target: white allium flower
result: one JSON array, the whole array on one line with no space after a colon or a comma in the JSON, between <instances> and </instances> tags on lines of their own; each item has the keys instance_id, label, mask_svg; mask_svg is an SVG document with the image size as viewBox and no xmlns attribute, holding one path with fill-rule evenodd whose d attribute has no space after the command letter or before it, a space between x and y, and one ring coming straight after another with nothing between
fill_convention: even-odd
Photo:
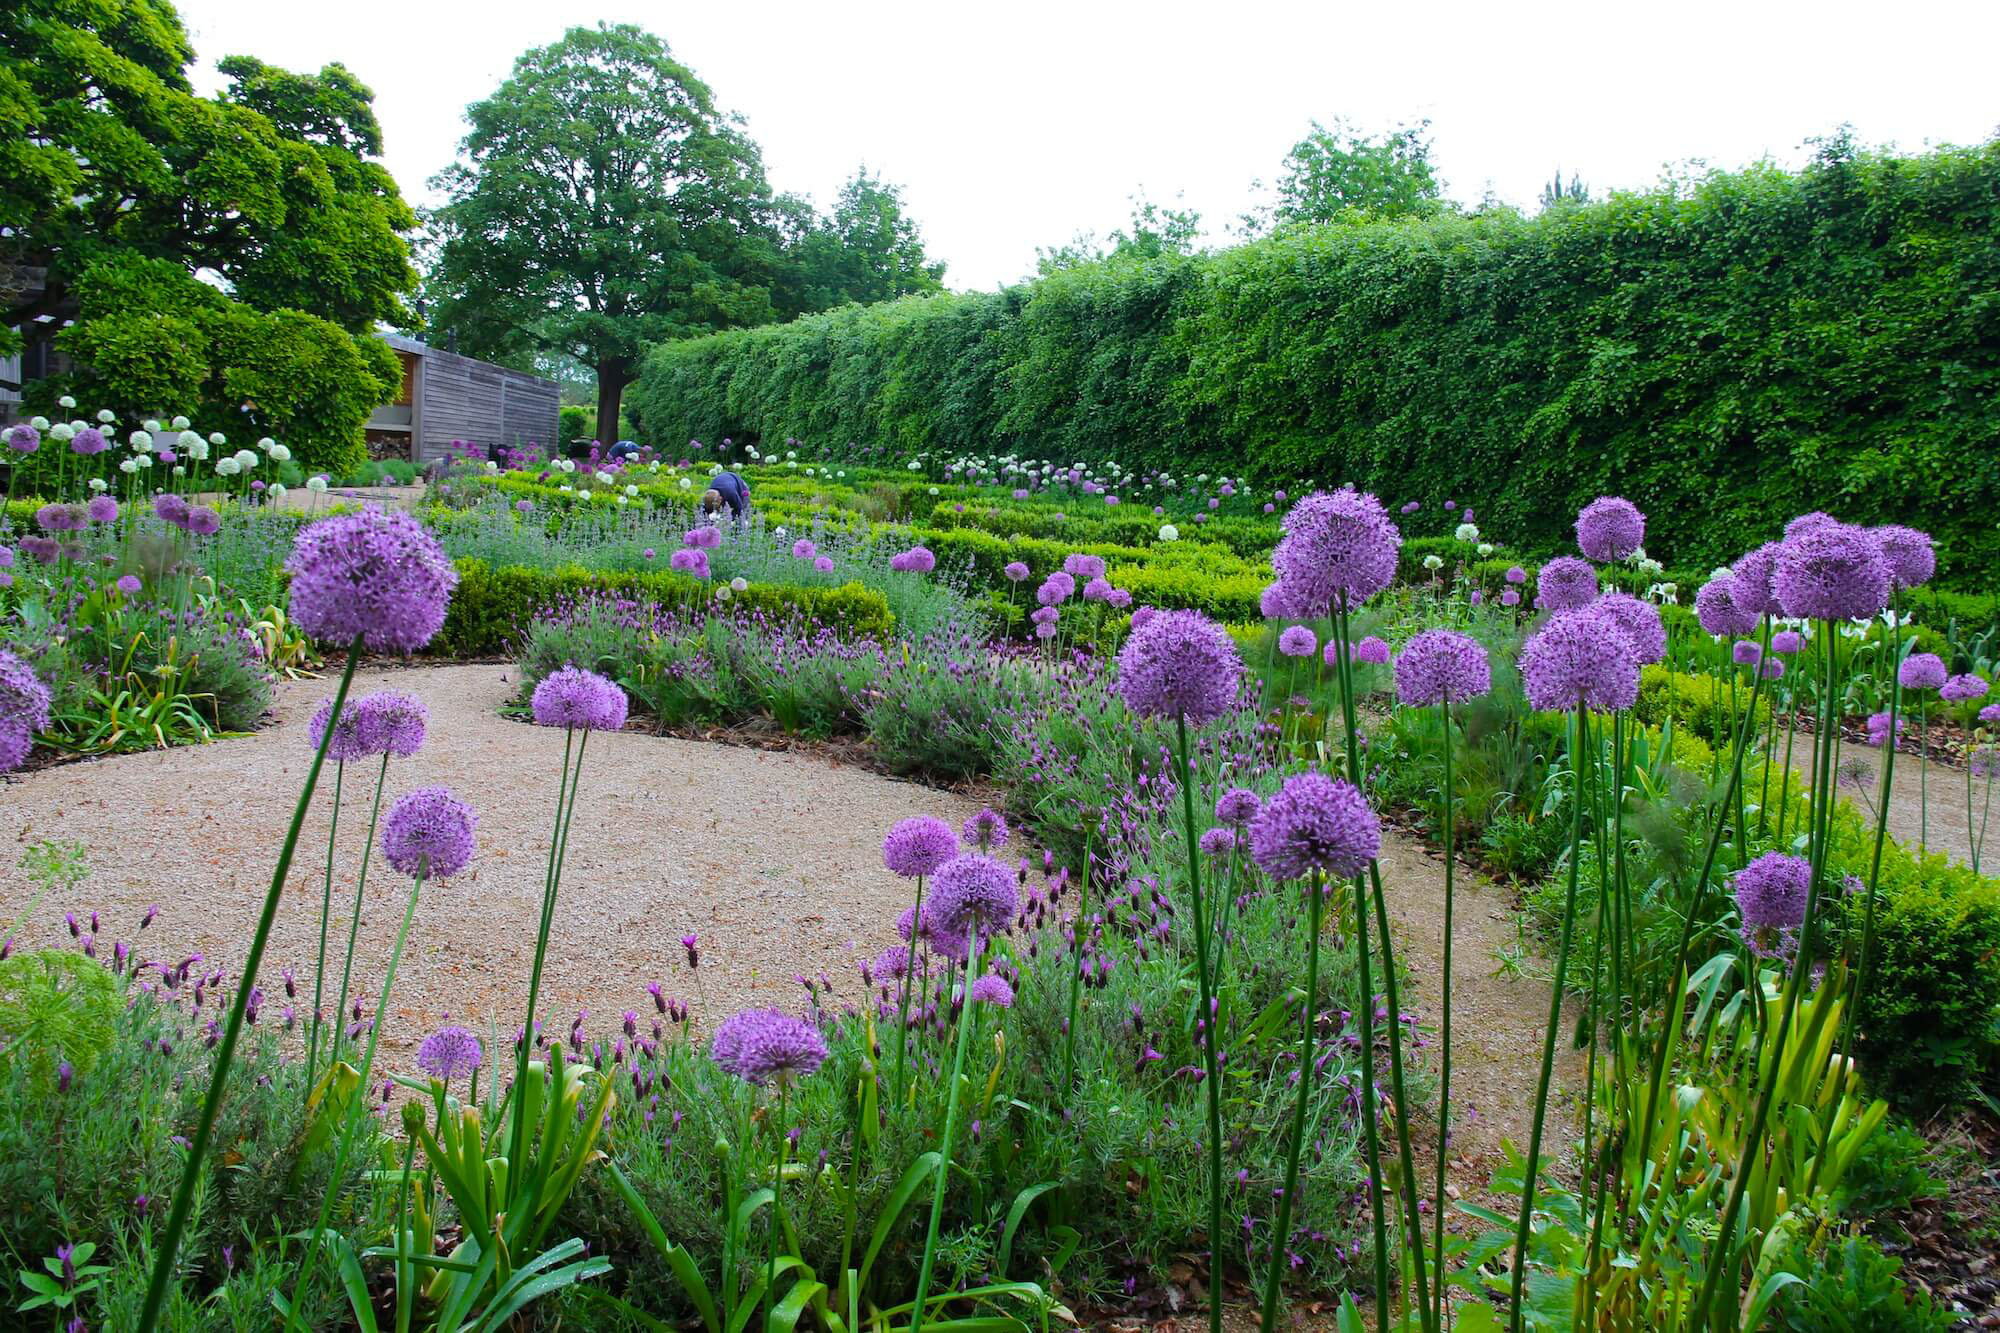
<instances>
[{"instance_id":1,"label":"white allium flower","mask_svg":"<svg viewBox=\"0 0 2000 1333\"><path fill-rule=\"evenodd\" d=\"M788 459L785 466L789 469L795 469L799 466L795 460Z\"/></svg>"},{"instance_id":2,"label":"white allium flower","mask_svg":"<svg viewBox=\"0 0 2000 1333\"><path fill-rule=\"evenodd\" d=\"M138 467L135 461L131 458L121 459L118 465L120 471L128 475L136 474Z\"/></svg>"},{"instance_id":3,"label":"white allium flower","mask_svg":"<svg viewBox=\"0 0 2000 1333\"><path fill-rule=\"evenodd\" d=\"M281 444L272 444L268 451L269 457L274 461L279 463L290 461L292 454L288 447Z\"/></svg>"},{"instance_id":4,"label":"white allium flower","mask_svg":"<svg viewBox=\"0 0 2000 1333\"><path fill-rule=\"evenodd\" d=\"M283 498L288 492L288 488L281 483L275 482L270 484L267 494L274 500Z\"/></svg>"},{"instance_id":5,"label":"white allium flower","mask_svg":"<svg viewBox=\"0 0 2000 1333\"><path fill-rule=\"evenodd\" d=\"M49 437L59 442L66 442L73 438L76 429L67 423L57 423L48 429Z\"/></svg>"},{"instance_id":6,"label":"white allium flower","mask_svg":"<svg viewBox=\"0 0 2000 1333\"><path fill-rule=\"evenodd\" d=\"M237 452L233 457L240 471L247 471L254 470L259 462L258 455L253 451L246 449Z\"/></svg>"},{"instance_id":7,"label":"white allium flower","mask_svg":"<svg viewBox=\"0 0 2000 1333\"><path fill-rule=\"evenodd\" d=\"M172 475L175 477L184 477L188 474L185 466L177 463L172 469Z\"/></svg>"},{"instance_id":8,"label":"white allium flower","mask_svg":"<svg viewBox=\"0 0 2000 1333\"><path fill-rule=\"evenodd\" d=\"M608 486L613 484L615 479L609 471L605 470L598 470L595 474L596 480L602 485Z\"/></svg>"},{"instance_id":9,"label":"white allium flower","mask_svg":"<svg viewBox=\"0 0 2000 1333\"><path fill-rule=\"evenodd\" d=\"M921 465L917 460L913 460L907 464L907 470L914 472L921 470Z\"/></svg>"},{"instance_id":10,"label":"white allium flower","mask_svg":"<svg viewBox=\"0 0 2000 1333\"><path fill-rule=\"evenodd\" d=\"M208 443L198 441L194 444L189 446L187 452L189 457L197 461L206 461L210 455L210 448Z\"/></svg>"},{"instance_id":11,"label":"white allium flower","mask_svg":"<svg viewBox=\"0 0 2000 1333\"><path fill-rule=\"evenodd\" d=\"M190 419L183 415L176 415L171 422L171 428L177 431L187 430L191 424Z\"/></svg>"},{"instance_id":12,"label":"white allium flower","mask_svg":"<svg viewBox=\"0 0 2000 1333\"><path fill-rule=\"evenodd\" d=\"M67 410L72 410L77 406L77 402L75 398L69 395L65 395L60 397L58 401L60 406Z\"/></svg>"},{"instance_id":13,"label":"white allium flower","mask_svg":"<svg viewBox=\"0 0 2000 1333\"><path fill-rule=\"evenodd\" d=\"M107 409L102 409L97 414L97 420L101 423L110 423L114 421L115 417L113 413Z\"/></svg>"},{"instance_id":14,"label":"white allium flower","mask_svg":"<svg viewBox=\"0 0 2000 1333\"><path fill-rule=\"evenodd\" d=\"M309 491L315 494L324 494L328 488L327 478L323 475L315 475L307 480L306 486Z\"/></svg>"},{"instance_id":15,"label":"white allium flower","mask_svg":"<svg viewBox=\"0 0 2000 1333\"><path fill-rule=\"evenodd\" d=\"M620 494L615 497L617 505L622 507L628 505L630 501L626 495Z\"/></svg>"},{"instance_id":16,"label":"white allium flower","mask_svg":"<svg viewBox=\"0 0 2000 1333\"><path fill-rule=\"evenodd\" d=\"M740 593L746 591L749 585L747 579L739 576L730 580L729 587L734 591Z\"/></svg>"},{"instance_id":17,"label":"white allium flower","mask_svg":"<svg viewBox=\"0 0 2000 1333\"><path fill-rule=\"evenodd\" d=\"M717 586L715 593L715 600L721 602L725 602L731 599L732 595L731 589L727 585Z\"/></svg>"},{"instance_id":18,"label":"white allium flower","mask_svg":"<svg viewBox=\"0 0 2000 1333\"><path fill-rule=\"evenodd\" d=\"M198 434L189 430L183 430L176 438L176 447L183 451L188 451L200 445L203 441Z\"/></svg>"},{"instance_id":19,"label":"white allium flower","mask_svg":"<svg viewBox=\"0 0 2000 1333\"><path fill-rule=\"evenodd\" d=\"M1442 568L1444 561L1440 556L1433 554L1425 557L1422 564L1425 569L1433 571Z\"/></svg>"},{"instance_id":20,"label":"white allium flower","mask_svg":"<svg viewBox=\"0 0 2000 1333\"><path fill-rule=\"evenodd\" d=\"M134 430L128 434L128 444L134 451L145 452L151 449L153 441L152 436L149 432L142 430Z\"/></svg>"},{"instance_id":21,"label":"white allium flower","mask_svg":"<svg viewBox=\"0 0 2000 1333\"><path fill-rule=\"evenodd\" d=\"M234 457L224 456L216 461L214 469L218 476L235 476L241 471L241 466Z\"/></svg>"},{"instance_id":22,"label":"white allium flower","mask_svg":"<svg viewBox=\"0 0 2000 1333\"><path fill-rule=\"evenodd\" d=\"M1490 556L1496 548L1491 542L1480 542L1476 548L1477 554L1482 557Z\"/></svg>"},{"instance_id":23,"label":"white allium flower","mask_svg":"<svg viewBox=\"0 0 2000 1333\"><path fill-rule=\"evenodd\" d=\"M678 480L679 489L685 492L691 490L692 484L689 478L683 477Z\"/></svg>"},{"instance_id":24,"label":"white allium flower","mask_svg":"<svg viewBox=\"0 0 2000 1333\"><path fill-rule=\"evenodd\" d=\"M48 418L38 415L31 418L29 424L38 432L47 434L51 429L51 424Z\"/></svg>"},{"instance_id":25,"label":"white allium flower","mask_svg":"<svg viewBox=\"0 0 2000 1333\"><path fill-rule=\"evenodd\" d=\"M1709 575L1710 580L1724 579L1733 577L1733 570L1726 566L1718 566L1713 569Z\"/></svg>"},{"instance_id":26,"label":"white allium flower","mask_svg":"<svg viewBox=\"0 0 2000 1333\"><path fill-rule=\"evenodd\" d=\"M155 460L151 454L139 454L134 457L133 461L137 468L143 469L150 468Z\"/></svg>"},{"instance_id":27,"label":"white allium flower","mask_svg":"<svg viewBox=\"0 0 2000 1333\"><path fill-rule=\"evenodd\" d=\"M567 483L563 483L558 488L560 493L574 493L574 487Z\"/></svg>"},{"instance_id":28,"label":"white allium flower","mask_svg":"<svg viewBox=\"0 0 2000 1333\"><path fill-rule=\"evenodd\" d=\"M1455 535L1458 540L1465 542L1477 542L1479 535L1479 530L1476 524L1469 522L1459 524L1455 531Z\"/></svg>"},{"instance_id":29,"label":"white allium flower","mask_svg":"<svg viewBox=\"0 0 2000 1333\"><path fill-rule=\"evenodd\" d=\"M639 495L639 490L637 484L627 484L623 489L624 496L635 498Z\"/></svg>"},{"instance_id":30,"label":"white allium flower","mask_svg":"<svg viewBox=\"0 0 2000 1333\"><path fill-rule=\"evenodd\" d=\"M142 422L143 428L150 433L159 433L163 429L159 421L155 419L148 419Z\"/></svg>"},{"instance_id":31,"label":"white allium flower","mask_svg":"<svg viewBox=\"0 0 2000 1333\"><path fill-rule=\"evenodd\" d=\"M795 460L798 456L796 451L788 451L785 457L789 460Z\"/></svg>"},{"instance_id":32,"label":"white allium flower","mask_svg":"<svg viewBox=\"0 0 2000 1333\"><path fill-rule=\"evenodd\" d=\"M934 486L928 488L928 494L931 496L937 496L939 493L939 488Z\"/></svg>"},{"instance_id":33,"label":"white allium flower","mask_svg":"<svg viewBox=\"0 0 2000 1333\"><path fill-rule=\"evenodd\" d=\"M102 493L108 489L108 483L102 478L93 477L89 481L89 487L94 492Z\"/></svg>"},{"instance_id":34,"label":"white allium flower","mask_svg":"<svg viewBox=\"0 0 2000 1333\"><path fill-rule=\"evenodd\" d=\"M1176 526L1170 523L1162 525L1158 531L1158 540L1164 542L1178 541L1180 535Z\"/></svg>"}]
</instances>

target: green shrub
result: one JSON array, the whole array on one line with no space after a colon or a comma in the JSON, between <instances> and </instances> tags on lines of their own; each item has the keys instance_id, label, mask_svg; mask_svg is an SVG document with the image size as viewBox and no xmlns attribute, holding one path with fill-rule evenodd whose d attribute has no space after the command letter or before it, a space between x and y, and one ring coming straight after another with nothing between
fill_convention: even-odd
<instances>
[{"instance_id":1,"label":"green shrub","mask_svg":"<svg viewBox=\"0 0 2000 1333\"><path fill-rule=\"evenodd\" d=\"M1676 672L1657 664L1642 668L1640 690L1633 714L1643 723L1657 727L1671 717L1677 728L1685 728L1718 749L1732 744L1742 711L1749 706L1749 688L1741 686L1733 695L1728 682L1706 674ZM1758 699L1756 727L1762 728L1769 723L1770 707L1767 699Z\"/></svg>"},{"instance_id":2,"label":"green shrub","mask_svg":"<svg viewBox=\"0 0 2000 1333\"><path fill-rule=\"evenodd\" d=\"M475 559L455 562L460 577L442 630L428 650L433 654L457 657L489 657L507 653L537 613L564 600L594 592L650 599L666 605L706 605L713 593L712 585L689 576L665 572L596 572L573 566L546 572L517 566L493 567ZM778 620L796 619L820 623L852 637L889 637L895 625L885 598L855 581L836 587L753 584L733 597L732 606L768 614Z\"/></svg>"},{"instance_id":3,"label":"green shrub","mask_svg":"<svg viewBox=\"0 0 2000 1333\"><path fill-rule=\"evenodd\" d=\"M671 342L652 351L628 397L643 437L661 445L729 436L947 455L993 441L1022 456L1248 474L1264 485L1351 481L1396 502L1418 498L1433 519L1447 496L1475 507L1482 527L1523 551L1569 550L1577 509L1603 492L1634 495L1648 512L1652 552L1676 569L1706 569L1772 537L1784 516L1819 507L1862 522L1907 521L1939 536L1945 585L1973 583L2000 558L2000 536L1987 517L2000 501L2000 479L1986 463L2000 436L2000 307L1990 297L2000 206L2000 141L1906 157L1860 152L1837 139L1801 172L1763 166L1524 218L1511 210L1290 229L1212 255L1089 263L1012 289L849 307L776 326Z\"/></svg>"}]
</instances>

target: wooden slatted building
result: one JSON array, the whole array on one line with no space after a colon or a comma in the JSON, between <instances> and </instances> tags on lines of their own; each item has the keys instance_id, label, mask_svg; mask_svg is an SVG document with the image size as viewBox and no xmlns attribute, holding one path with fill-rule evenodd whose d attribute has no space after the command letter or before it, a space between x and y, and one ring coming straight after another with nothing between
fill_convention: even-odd
<instances>
[{"instance_id":1,"label":"wooden slatted building","mask_svg":"<svg viewBox=\"0 0 2000 1333\"><path fill-rule=\"evenodd\" d=\"M557 441L561 386L552 381L470 358L392 333L377 334L397 353L403 367L403 386L397 399L377 409L367 427L371 450L377 457L399 456L421 464L447 457L454 441L463 441L483 449L495 444L518 448L537 444L546 453Z\"/></svg>"}]
</instances>

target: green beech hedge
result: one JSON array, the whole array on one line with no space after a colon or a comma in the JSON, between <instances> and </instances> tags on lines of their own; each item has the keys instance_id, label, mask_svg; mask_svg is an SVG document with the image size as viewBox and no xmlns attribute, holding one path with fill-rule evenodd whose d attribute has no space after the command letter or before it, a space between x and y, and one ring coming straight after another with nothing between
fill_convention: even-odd
<instances>
[{"instance_id":1,"label":"green beech hedge","mask_svg":"<svg viewBox=\"0 0 2000 1333\"><path fill-rule=\"evenodd\" d=\"M672 572L599 572L572 566L546 571L516 566L496 567L469 558L455 562L461 580L451 600L444 627L428 649L431 654L455 657L487 657L506 654L535 614L562 601L595 592L649 599L666 605L706 603L713 595L713 584ZM835 587L753 584L733 597L731 606L780 618L817 622L853 637L872 636L886 639L893 631L894 619L883 595L854 582Z\"/></svg>"},{"instance_id":2,"label":"green beech hedge","mask_svg":"<svg viewBox=\"0 0 2000 1333\"><path fill-rule=\"evenodd\" d=\"M675 446L689 438L777 441L795 435L817 454L855 442L900 452L1001 449L1067 461L1115 456L1126 465L1247 472L1262 484L1357 482L1389 499L1475 503L1482 527L1526 551L1567 550L1577 509L1600 492L1624 493L1649 513L1649 550L1673 568L1706 568L1776 534L1783 519L1809 508L1924 527L1939 536L1947 586L1976 587L2000 559L2000 183L2000 142L1903 158L1832 148L1800 173L1764 166L1686 186L1523 218L1507 210L1402 222L1292 229L1209 256L1089 264L1007 291L913 298L658 347L629 397L641 436Z\"/></svg>"}]
</instances>

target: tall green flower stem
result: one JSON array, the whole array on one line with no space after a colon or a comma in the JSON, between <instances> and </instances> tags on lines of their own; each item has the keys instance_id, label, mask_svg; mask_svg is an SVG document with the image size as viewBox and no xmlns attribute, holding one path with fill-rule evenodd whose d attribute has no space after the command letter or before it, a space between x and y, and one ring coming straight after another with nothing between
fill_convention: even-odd
<instances>
[{"instance_id":1,"label":"tall green flower stem","mask_svg":"<svg viewBox=\"0 0 2000 1333\"><path fill-rule=\"evenodd\" d=\"M1396 1108L1396 1132L1409 1251L1414 1263L1415 1303L1421 1324L1427 1328L1431 1306L1423 1257L1425 1253L1415 1164L1409 1125L1409 1102L1405 1087L1401 1014L1393 944L1379 860L1371 860L1367 872L1380 940L1390 1053L1391 1090ZM1363 788L1356 725L1351 703L1344 720L1349 732L1350 780L1357 789ZM1338 621L1343 648L1350 636L1348 612L1342 607ZM1342 695L1352 700L1351 664L1342 669L1351 674ZM1372 1008L1372 994L1363 994L1362 1010ZM1373 1054L1364 1042L1364 1058Z\"/></svg>"},{"instance_id":2,"label":"tall green flower stem","mask_svg":"<svg viewBox=\"0 0 2000 1333\"><path fill-rule=\"evenodd\" d=\"M1092 844L1097 822L1092 817L1087 824L1083 863L1084 867L1073 927L1074 945L1072 954L1067 1016L1064 1032L1064 1070L1062 1086L1065 1096L1073 1084L1075 1031L1078 1020L1082 972L1084 935L1087 921L1088 897L1092 876ZM900 1075L900 1052L899 1048L899 1079Z\"/></svg>"},{"instance_id":3,"label":"tall green flower stem","mask_svg":"<svg viewBox=\"0 0 2000 1333\"><path fill-rule=\"evenodd\" d=\"M1375 1092L1373 1042L1373 994L1366 900L1362 878L1355 876L1355 949L1360 997L1354 1012L1359 1019L1365 1156L1369 1173L1369 1192L1375 1272L1375 1299L1378 1330L1390 1328L1389 1301L1390 1297L1387 1218L1382 1189L1377 1097ZM1344 603L1332 617L1339 661L1337 669L1346 747L1345 762L1351 784L1362 787L1352 676L1352 658ZM1264 1328L1272 1328L1275 1310L1267 1310ZM1282 1245L1282 1237L1274 1237L1274 1245ZM1302 1081L1309 1072L1301 1069Z\"/></svg>"},{"instance_id":4,"label":"tall green flower stem","mask_svg":"<svg viewBox=\"0 0 2000 1333\"><path fill-rule=\"evenodd\" d=\"M911 995L918 985L917 968L917 941L921 930L924 877L920 875L916 877L916 893L898 1011L898 1026L895 1076L893 1085L895 1106L901 1107L906 1094L905 1071L908 1024L908 1012Z\"/></svg>"},{"instance_id":5,"label":"tall green flower stem","mask_svg":"<svg viewBox=\"0 0 2000 1333\"><path fill-rule=\"evenodd\" d=\"M319 779L334 730L330 725L321 739L294 810L262 909L217 1053L210 1084L174 1193L143 1303L138 1327L139 1333L151 1333L156 1327L168 1284L172 1280L178 1245L206 1158L247 1007L314 790ZM362 642L358 636L349 648L332 706L336 718L345 703L360 656Z\"/></svg>"},{"instance_id":6,"label":"tall green flower stem","mask_svg":"<svg viewBox=\"0 0 2000 1333\"><path fill-rule=\"evenodd\" d=\"M937 1173L915 1298L911 1311L910 1333L920 1333L932 1274L945 1192L954 1153L961 1080L973 1005L969 984L959 1014L952 1069L947 1098L947 1114L940 1145L941 1159L936 1169ZM972 976L978 958L979 924L975 920L968 928L968 979Z\"/></svg>"},{"instance_id":7,"label":"tall green flower stem","mask_svg":"<svg viewBox=\"0 0 2000 1333\"><path fill-rule=\"evenodd\" d=\"M329 1060L336 1059L344 1041L344 1027L341 1015L346 1011L360 915L363 903L366 881L371 864L376 832L385 786L389 755L384 754L381 760L351 913L342 969L341 984L332 1022L332 1036Z\"/></svg>"},{"instance_id":8,"label":"tall green flower stem","mask_svg":"<svg viewBox=\"0 0 2000 1333\"><path fill-rule=\"evenodd\" d=\"M1271 1254L1263 1297L1261 1328L1279 1328L1277 1310L1293 1203L1298 1187L1299 1164L1306 1131L1306 1115L1313 1079L1313 1048L1317 1004L1323 901L1326 891L1320 870L1312 871L1308 889L1308 960L1298 1063L1298 1086L1287 1153L1284 1183L1271 1236ZM1362 898L1362 883L1357 875L1354 888L1358 915ZM1212 1299L1212 1307L1219 1309L1219 1299Z\"/></svg>"},{"instance_id":9,"label":"tall green flower stem","mask_svg":"<svg viewBox=\"0 0 2000 1333\"><path fill-rule=\"evenodd\" d=\"M784 1174L789 1148L789 1136L787 1130L787 1105L788 1075L781 1073L778 1077L779 1103L775 1129L778 1148L772 1186L772 1215L768 1227L768 1265L761 1304L763 1326L769 1328L770 1306L775 1296L773 1289L777 1279L780 1229L785 1225L782 1198Z\"/></svg>"},{"instance_id":10,"label":"tall green flower stem","mask_svg":"<svg viewBox=\"0 0 2000 1333\"><path fill-rule=\"evenodd\" d=\"M1222 1325L1223 1256L1222 1227L1222 1139L1218 1045L1224 1017L1215 996L1217 978L1211 975L1207 912L1201 891L1201 861L1193 802L1193 780L1185 715L1177 715L1175 756L1181 795L1191 912L1195 934L1199 1012L1194 1031L1202 1062L1207 1126L1209 1285L1209 1324L1211 1333L1220 1333Z\"/></svg>"},{"instance_id":11,"label":"tall green flower stem","mask_svg":"<svg viewBox=\"0 0 2000 1333\"><path fill-rule=\"evenodd\" d=\"M1823 683L1815 739L1815 762L1809 850L1810 876L1797 953L1790 967L1772 1051L1783 1052L1814 955L1815 933L1834 807L1834 757L1838 742L1839 694L1837 687L1837 647L1832 620L1824 621ZM1716 1237L1711 1248L1707 1272L1693 1311L1695 1323L1704 1322L1713 1306L1724 1269L1735 1271L1734 1245L1737 1219L1757 1157L1763 1153L1762 1140L1784 1061L1773 1058L1768 1080L1759 1074L1758 1096ZM1768 1031L1760 1032L1748 1067L1754 1072L1761 1069ZM1761 982L1754 974L1748 981L1751 988L1761 988Z\"/></svg>"},{"instance_id":12,"label":"tall green flower stem","mask_svg":"<svg viewBox=\"0 0 2000 1333\"><path fill-rule=\"evenodd\" d=\"M365 1114L370 1092L370 1079L385 1015L412 920L428 870L427 860L413 879L405 910L394 943L353 1096L346 1110L333 1167L303 1264L303 1269L286 1312L286 1328L302 1327L298 1316L311 1292L334 1203L338 1195L358 1128Z\"/></svg>"},{"instance_id":13,"label":"tall green flower stem","mask_svg":"<svg viewBox=\"0 0 2000 1333\"><path fill-rule=\"evenodd\" d=\"M336 782L329 828L314 980L312 1012L309 1025L308 1060L303 1087L305 1095L309 1097L313 1084L322 1014L327 937L340 808L342 799L345 761L336 761ZM333 730L336 719L329 718L328 730Z\"/></svg>"},{"instance_id":14,"label":"tall green flower stem","mask_svg":"<svg viewBox=\"0 0 2000 1333\"><path fill-rule=\"evenodd\" d=\"M1919 747L1920 825L1919 852L1920 858L1927 850L1927 781L1928 759L1927 720L1927 700L1920 693L1919 700L1919 726L1920 732ZM1889 741L1892 751L1894 743L1893 729Z\"/></svg>"},{"instance_id":15,"label":"tall green flower stem","mask_svg":"<svg viewBox=\"0 0 2000 1333\"><path fill-rule=\"evenodd\" d=\"M1717 860L1722 834L1728 823L1727 813L1742 779L1743 766L1764 678L1760 672L1753 682L1748 710L1736 734L1728 783L1717 806L1702 866L1694 882L1693 894L1672 959L1671 988L1662 997L1672 997L1684 987L1689 965L1688 953L1706 902L1709 880ZM1645 1111L1641 1119L1641 1138L1637 1162L1649 1161L1652 1134L1672 1050L1677 1044L1679 1032L1667 1026L1662 1031L1654 1053ZM1620 1224L1626 1220L1632 1197L1629 1193L1621 1205ZM1767 616L1762 633L1764 648L1768 649L1771 627ZM1672 1014L1673 1006L1669 1002L1666 1013ZM1639 1189L1644 1182L1634 1182Z\"/></svg>"},{"instance_id":16,"label":"tall green flower stem","mask_svg":"<svg viewBox=\"0 0 2000 1333\"><path fill-rule=\"evenodd\" d=\"M1452 960L1455 889L1453 734L1448 695L1440 701L1439 710L1443 733L1442 804L1443 808L1444 902L1441 988L1442 988L1440 1078L1432 1223L1434 1227L1432 1269L1436 1283L1433 1327L1443 1329L1447 1286L1443 1274L1443 1260L1446 1172L1451 1110L1450 1091L1452 1035Z\"/></svg>"},{"instance_id":17,"label":"tall green flower stem","mask_svg":"<svg viewBox=\"0 0 2000 1333\"><path fill-rule=\"evenodd\" d=\"M1611 880L1608 896L1603 889L1603 856L1599 856L1600 910L1598 953L1604 949L1601 937L1607 915L1611 926L1611 996L1609 1006L1600 1004L1597 970L1594 964L1589 1067L1586 1079L1584 1153L1585 1173L1590 1172L1592 1138L1588 1124L1596 1099L1598 1042L1602 1025L1608 1021L1615 1051L1623 1026L1623 1003L1631 988L1636 988L1636 955L1632 947L1629 890L1625 865L1624 812L1628 758L1623 713L1613 713L1611 773ZM1616 1124L1629 1122L1629 1106L1622 1106L1623 1083L1613 1080L1607 1114L1608 1126L1598 1150L1586 1275L1595 1275L1600 1256ZM1584 1328L1595 1327L1597 1285L1586 1276ZM1739 817L1738 837L1744 837Z\"/></svg>"},{"instance_id":18,"label":"tall green flower stem","mask_svg":"<svg viewBox=\"0 0 2000 1333\"><path fill-rule=\"evenodd\" d=\"M518 1045L516 1075L512 1095L514 1109L509 1160L518 1166L525 1166L529 1130L525 1103L530 1053L534 1044L535 1011L544 967L547 941L553 918L589 733L585 728L580 739L574 726L566 728L564 762L556 800L556 817L547 869L527 1005Z\"/></svg>"},{"instance_id":19,"label":"tall green flower stem","mask_svg":"<svg viewBox=\"0 0 2000 1333\"><path fill-rule=\"evenodd\" d=\"M1546 1027L1529 1148L1525 1161L1521 1204L1512 1259L1509 1313L1509 1329L1516 1333L1523 1327L1526 1255L1546 1117L1547 1104L1574 923L1581 849L1584 796L1581 788L1589 712L1580 704L1574 714L1568 745L1572 771L1572 827L1566 876L1565 900L1551 985L1550 1010Z\"/></svg>"}]
</instances>

